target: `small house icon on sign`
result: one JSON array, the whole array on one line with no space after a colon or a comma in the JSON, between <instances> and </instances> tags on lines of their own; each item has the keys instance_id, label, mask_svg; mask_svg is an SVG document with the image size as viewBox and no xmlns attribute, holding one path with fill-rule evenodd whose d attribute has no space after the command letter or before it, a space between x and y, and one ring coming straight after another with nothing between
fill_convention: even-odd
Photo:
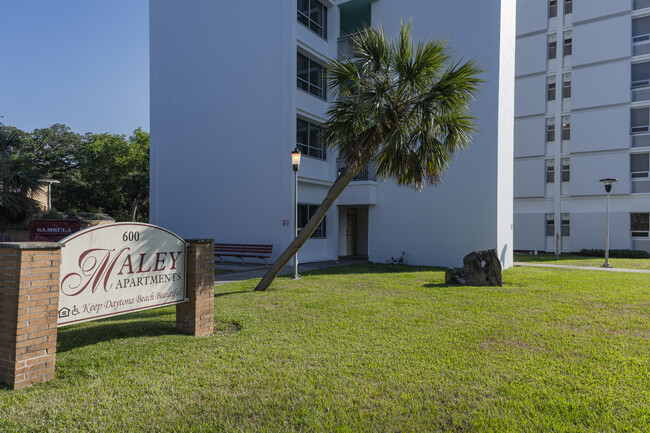
<instances>
[{"instance_id":1,"label":"small house icon on sign","mask_svg":"<svg viewBox=\"0 0 650 433\"><path fill-rule=\"evenodd\" d=\"M59 310L59 318L64 318L69 316L70 314L70 309L66 307L65 307Z\"/></svg>"}]
</instances>

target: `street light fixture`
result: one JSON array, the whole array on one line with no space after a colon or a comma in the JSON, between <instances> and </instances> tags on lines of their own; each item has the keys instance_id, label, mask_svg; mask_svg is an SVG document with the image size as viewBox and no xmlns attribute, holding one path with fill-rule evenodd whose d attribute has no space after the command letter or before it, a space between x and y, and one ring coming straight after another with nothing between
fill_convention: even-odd
<instances>
[{"instance_id":1,"label":"street light fixture","mask_svg":"<svg viewBox=\"0 0 650 433\"><path fill-rule=\"evenodd\" d=\"M300 167L301 151L296 147L291 154L291 158L294 174L295 181L294 196L294 240L298 235L298 172ZM298 256L296 251L293 262L294 270L292 278L295 279L299 279L300 277L298 273Z\"/></svg>"},{"instance_id":2,"label":"street light fixture","mask_svg":"<svg viewBox=\"0 0 650 433\"><path fill-rule=\"evenodd\" d=\"M599 180L604 184L607 197L606 218L606 231L605 254L605 262L601 267L608 268L613 268L609 263L609 219L610 197L610 191L611 193L613 183L617 182L619 180L612 178L605 178Z\"/></svg>"}]
</instances>

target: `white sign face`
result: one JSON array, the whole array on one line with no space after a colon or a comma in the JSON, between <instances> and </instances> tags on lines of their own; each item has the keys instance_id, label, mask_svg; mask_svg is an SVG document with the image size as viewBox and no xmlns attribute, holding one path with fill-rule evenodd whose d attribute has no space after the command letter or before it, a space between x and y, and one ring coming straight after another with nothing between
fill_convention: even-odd
<instances>
[{"instance_id":1,"label":"white sign face","mask_svg":"<svg viewBox=\"0 0 650 433\"><path fill-rule=\"evenodd\" d=\"M59 298L58 326L62 326L137 311L185 302L185 283L186 243L178 236L160 227L139 223L117 223L94 227L75 233L61 241L65 246L61 251L60 291Z\"/></svg>"}]
</instances>

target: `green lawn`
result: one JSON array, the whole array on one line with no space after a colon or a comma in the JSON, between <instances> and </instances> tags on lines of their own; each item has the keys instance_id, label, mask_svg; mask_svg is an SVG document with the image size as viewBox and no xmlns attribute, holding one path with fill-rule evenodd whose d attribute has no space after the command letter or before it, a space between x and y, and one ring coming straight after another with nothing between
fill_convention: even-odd
<instances>
[{"instance_id":1,"label":"green lawn","mask_svg":"<svg viewBox=\"0 0 650 433\"><path fill-rule=\"evenodd\" d=\"M215 302L217 333L211 338L194 338L175 334L173 309L167 308L60 329L56 380L21 391L0 390L0 431L104 432L163 431L222 432L264 431L275 432L358 432L452 431L457 432L650 432L650 277L641 274L531 268L515 268L504 272L504 288L445 287L443 270L382 265L362 265L312 272L299 281L279 278L268 292L252 293L255 281L218 286Z\"/></svg>"},{"instance_id":2,"label":"green lawn","mask_svg":"<svg viewBox=\"0 0 650 433\"><path fill-rule=\"evenodd\" d=\"M514 262L524 262L581 266L589 266L600 267L604 262L604 258L592 257L588 257L577 255L564 254L560 255L559 259L556 259L555 255L548 253L544 253L536 256L527 254L514 254ZM637 269L650 270L650 259L636 259L610 258L609 262L614 268Z\"/></svg>"}]
</instances>

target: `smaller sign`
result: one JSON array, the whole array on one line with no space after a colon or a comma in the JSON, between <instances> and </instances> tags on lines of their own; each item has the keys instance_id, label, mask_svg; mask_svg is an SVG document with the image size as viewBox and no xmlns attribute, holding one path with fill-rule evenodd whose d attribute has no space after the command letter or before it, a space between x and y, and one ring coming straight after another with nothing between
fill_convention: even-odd
<instances>
[{"instance_id":1,"label":"smaller sign","mask_svg":"<svg viewBox=\"0 0 650 433\"><path fill-rule=\"evenodd\" d=\"M153 225L138 223L116 223L85 229L60 241L66 246L62 250L58 322L60 326L185 302L186 274L185 266L186 244L183 239L165 229Z\"/></svg>"},{"instance_id":2,"label":"smaller sign","mask_svg":"<svg viewBox=\"0 0 650 433\"><path fill-rule=\"evenodd\" d=\"M30 222L30 241L52 242L56 242L77 232L81 229L81 222L77 219L35 219Z\"/></svg>"}]
</instances>

